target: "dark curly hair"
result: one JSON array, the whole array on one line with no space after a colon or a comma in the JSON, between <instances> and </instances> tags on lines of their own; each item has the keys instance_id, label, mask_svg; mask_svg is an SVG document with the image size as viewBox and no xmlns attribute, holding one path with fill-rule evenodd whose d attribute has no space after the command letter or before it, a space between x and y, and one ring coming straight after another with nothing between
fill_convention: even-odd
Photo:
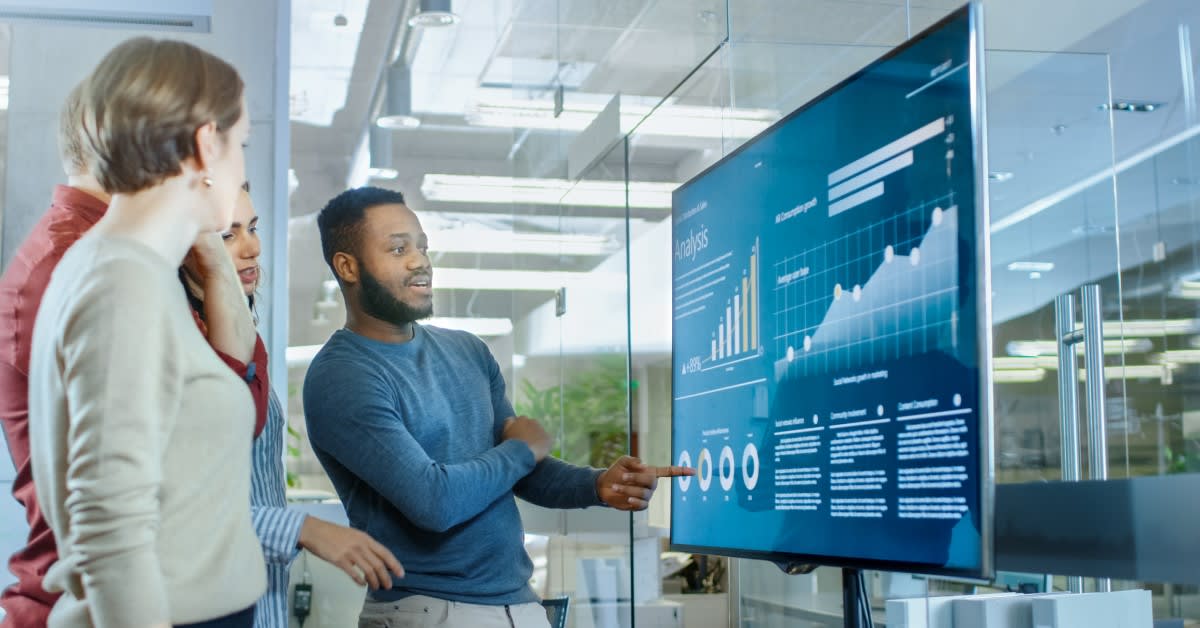
<instances>
[{"instance_id":1,"label":"dark curly hair","mask_svg":"<svg viewBox=\"0 0 1200 628\"><path fill-rule=\"evenodd\" d=\"M333 257L338 251L357 256L363 222L366 210L376 206L388 204L405 204L404 196L399 191L367 186L347 190L330 200L318 214L317 221L324 258L336 278L337 274L333 267Z\"/></svg>"}]
</instances>

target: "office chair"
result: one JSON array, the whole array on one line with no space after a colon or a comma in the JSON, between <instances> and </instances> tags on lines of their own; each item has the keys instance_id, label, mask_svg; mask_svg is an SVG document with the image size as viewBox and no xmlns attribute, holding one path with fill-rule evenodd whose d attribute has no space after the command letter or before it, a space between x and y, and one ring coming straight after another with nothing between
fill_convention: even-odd
<instances>
[{"instance_id":1,"label":"office chair","mask_svg":"<svg viewBox=\"0 0 1200 628\"><path fill-rule=\"evenodd\" d=\"M545 609L549 623L551 628L565 628L567 623L569 599L568 597L560 597L558 598L550 598L542 600L542 604Z\"/></svg>"}]
</instances>

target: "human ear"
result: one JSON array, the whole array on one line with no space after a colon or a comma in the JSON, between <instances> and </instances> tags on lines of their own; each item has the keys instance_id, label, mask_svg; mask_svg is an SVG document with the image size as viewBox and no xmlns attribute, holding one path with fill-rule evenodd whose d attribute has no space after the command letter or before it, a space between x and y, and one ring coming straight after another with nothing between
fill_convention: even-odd
<instances>
[{"instance_id":1,"label":"human ear","mask_svg":"<svg viewBox=\"0 0 1200 628\"><path fill-rule=\"evenodd\" d=\"M358 262L355 257L344 252L338 252L333 255L332 265L335 272L344 284L354 284L358 283Z\"/></svg>"}]
</instances>

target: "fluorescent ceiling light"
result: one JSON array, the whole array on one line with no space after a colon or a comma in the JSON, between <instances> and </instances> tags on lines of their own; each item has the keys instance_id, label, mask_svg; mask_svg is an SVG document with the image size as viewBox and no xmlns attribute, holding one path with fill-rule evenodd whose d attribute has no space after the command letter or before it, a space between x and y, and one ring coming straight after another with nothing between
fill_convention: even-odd
<instances>
[{"instance_id":1,"label":"fluorescent ceiling light","mask_svg":"<svg viewBox=\"0 0 1200 628\"><path fill-rule=\"evenodd\" d=\"M1006 346L1006 351L1010 356L1029 357L1057 356L1057 343L1052 340L1018 340L1009 342ZM1124 353L1142 353L1150 350L1153 345L1150 340L1143 338L1108 338L1103 341L1103 350L1106 355L1112 355ZM1077 354L1082 355L1084 351L1083 343L1075 344Z\"/></svg>"},{"instance_id":2,"label":"fluorescent ceiling light","mask_svg":"<svg viewBox=\"0 0 1200 628\"><path fill-rule=\"evenodd\" d=\"M584 180L576 182L560 179L547 179L441 174L425 174L420 190L427 200L466 203L562 205L626 208L626 184L622 181L598 181ZM667 182L629 182L628 187L628 206L637 208L670 209L672 193L679 184Z\"/></svg>"},{"instance_id":3,"label":"fluorescent ceiling light","mask_svg":"<svg viewBox=\"0 0 1200 628\"><path fill-rule=\"evenodd\" d=\"M1157 364L1200 364L1200 349L1181 349L1179 350L1167 350L1152 356L1151 361Z\"/></svg>"},{"instance_id":4,"label":"fluorescent ceiling light","mask_svg":"<svg viewBox=\"0 0 1200 628\"><path fill-rule=\"evenodd\" d=\"M386 115L379 117L376 121L376 125L380 128L389 130L418 128L421 123L420 119L411 115Z\"/></svg>"},{"instance_id":5,"label":"fluorescent ceiling light","mask_svg":"<svg viewBox=\"0 0 1200 628\"><path fill-rule=\"evenodd\" d=\"M1103 329L1105 337L1154 337L1170 335L1184 335L1200 331L1200 319L1189 319L1135 320L1120 322L1104 322Z\"/></svg>"},{"instance_id":6,"label":"fluorescent ceiling light","mask_svg":"<svg viewBox=\"0 0 1200 628\"><path fill-rule=\"evenodd\" d=\"M482 318L460 317L434 317L420 322L432 326L465 331L477 336L486 337L504 336L512 333L513 324L510 318Z\"/></svg>"},{"instance_id":7,"label":"fluorescent ceiling light","mask_svg":"<svg viewBox=\"0 0 1200 628\"><path fill-rule=\"evenodd\" d=\"M433 276L434 289L533 291L553 292L560 288L586 279L593 286L597 280L603 280L605 273L595 272L550 272L515 270L491 270L456 268L435 268ZM623 283L623 276L612 272L614 282L618 277Z\"/></svg>"},{"instance_id":8,"label":"fluorescent ceiling light","mask_svg":"<svg viewBox=\"0 0 1200 628\"><path fill-rule=\"evenodd\" d=\"M1105 366L1105 380L1131 379L1159 379L1165 384L1172 382L1172 371L1177 368L1176 364L1169 363L1165 364L1151 364L1116 366ZM1080 381L1086 381L1087 375L1086 369L1080 369L1079 374Z\"/></svg>"},{"instance_id":9,"label":"fluorescent ceiling light","mask_svg":"<svg viewBox=\"0 0 1200 628\"><path fill-rule=\"evenodd\" d=\"M1180 279L1170 292L1171 296L1187 299L1196 300L1200 300L1200 281L1193 279Z\"/></svg>"},{"instance_id":10,"label":"fluorescent ceiling light","mask_svg":"<svg viewBox=\"0 0 1200 628\"><path fill-rule=\"evenodd\" d=\"M1020 370L1037 368L1052 369L1057 369L1057 357L1051 356L1015 357L997 356L993 358L993 368L998 371L1001 370Z\"/></svg>"},{"instance_id":11,"label":"fluorescent ceiling light","mask_svg":"<svg viewBox=\"0 0 1200 628\"><path fill-rule=\"evenodd\" d=\"M368 168L368 176L375 179L387 179L389 180L398 178L399 174L396 169L392 168L370 167L372 168Z\"/></svg>"},{"instance_id":12,"label":"fluorescent ceiling light","mask_svg":"<svg viewBox=\"0 0 1200 628\"><path fill-rule=\"evenodd\" d=\"M437 253L475 253L517 255L562 255L601 256L610 254L619 248L619 243L605 236L578 234L524 233L474 228L427 232L431 250Z\"/></svg>"},{"instance_id":13,"label":"fluorescent ceiling light","mask_svg":"<svg viewBox=\"0 0 1200 628\"><path fill-rule=\"evenodd\" d=\"M765 130L780 117L779 111L764 109L725 109L714 107L675 105L664 105L656 109L652 106L623 104L621 110L621 133L628 134L636 128L638 134L703 138L750 138ZM469 123L479 126L577 131L585 129L604 108L604 104L582 103L570 103L556 118L553 102L513 99L490 99L476 102L468 108L466 118Z\"/></svg>"},{"instance_id":14,"label":"fluorescent ceiling light","mask_svg":"<svg viewBox=\"0 0 1200 628\"><path fill-rule=\"evenodd\" d=\"M1032 383L1042 381L1046 375L1046 370L1039 368L1033 368L1030 369L995 370L992 376L994 383Z\"/></svg>"},{"instance_id":15,"label":"fluorescent ceiling light","mask_svg":"<svg viewBox=\"0 0 1200 628\"><path fill-rule=\"evenodd\" d=\"M1017 272L1047 272L1052 271L1055 267L1054 263L1050 262L1026 261L1018 261L1007 264L1007 270Z\"/></svg>"}]
</instances>

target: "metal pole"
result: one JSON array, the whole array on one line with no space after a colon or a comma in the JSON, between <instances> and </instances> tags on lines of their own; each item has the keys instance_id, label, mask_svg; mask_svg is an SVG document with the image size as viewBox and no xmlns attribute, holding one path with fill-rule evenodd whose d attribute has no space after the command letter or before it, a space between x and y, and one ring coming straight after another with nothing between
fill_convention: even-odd
<instances>
[{"instance_id":1,"label":"metal pole","mask_svg":"<svg viewBox=\"0 0 1200 628\"><path fill-rule=\"evenodd\" d=\"M1080 469L1078 431L1078 367L1074 349L1076 332L1074 311L1075 307L1075 299L1073 294L1064 294L1057 297L1055 303L1055 323L1059 368L1060 443L1062 480L1073 482L1080 480ZM1083 590L1083 578L1076 576L1067 576L1068 590L1080 594Z\"/></svg>"},{"instance_id":2,"label":"metal pole","mask_svg":"<svg viewBox=\"0 0 1200 628\"><path fill-rule=\"evenodd\" d=\"M843 624L845 628L864 628L864 619L862 613L862 599L865 593L860 586L859 577L860 571L855 569L842 568L843 592Z\"/></svg>"},{"instance_id":3,"label":"metal pole","mask_svg":"<svg viewBox=\"0 0 1200 628\"><path fill-rule=\"evenodd\" d=\"M1104 374L1103 327L1100 285L1090 284L1082 288L1082 310L1085 354L1086 382L1086 410L1089 447L1089 479L1102 481L1107 479L1108 453L1106 427L1106 379ZM1096 578L1096 589L1099 593L1112 590L1109 578Z\"/></svg>"}]
</instances>

